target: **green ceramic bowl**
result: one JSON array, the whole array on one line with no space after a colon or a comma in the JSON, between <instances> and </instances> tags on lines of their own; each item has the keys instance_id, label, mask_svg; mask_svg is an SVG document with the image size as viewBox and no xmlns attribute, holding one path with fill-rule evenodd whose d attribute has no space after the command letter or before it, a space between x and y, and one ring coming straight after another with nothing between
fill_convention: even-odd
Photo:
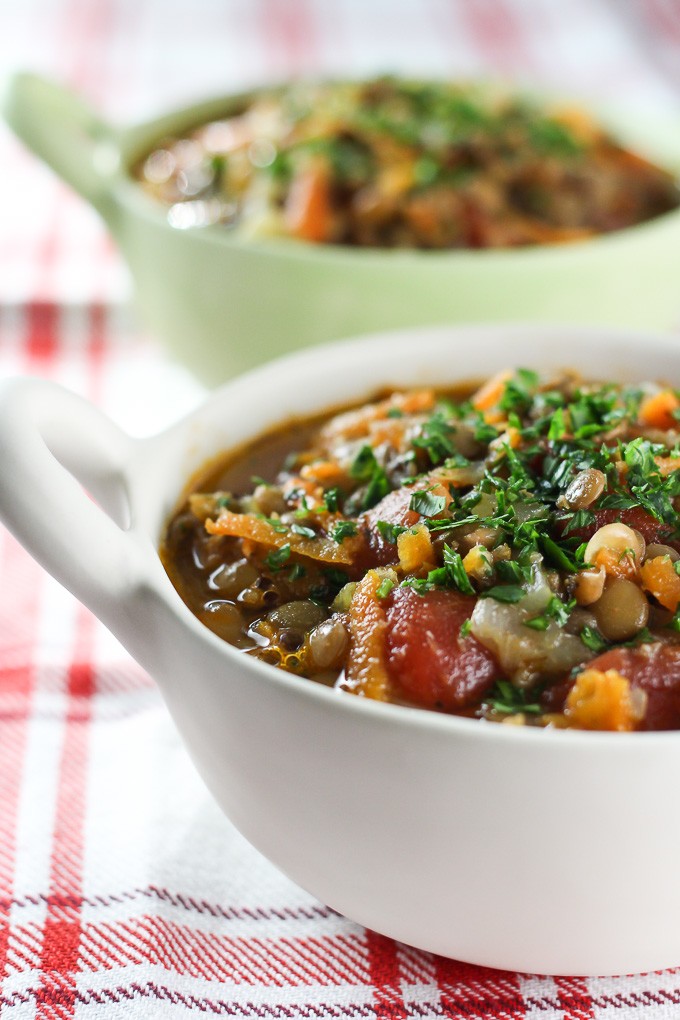
<instances>
[{"instance_id":1,"label":"green ceramic bowl","mask_svg":"<svg viewBox=\"0 0 680 1020\"><path fill-rule=\"evenodd\" d=\"M100 212L132 271L138 306L148 326L167 343L168 349L210 385L291 349L362 332L415 325L470 321L539 320L620 324L630 327L667 328L680 321L680 210L606 236L565 245L519 249L438 252L432 251L356 249L284 239L251 240L218 226L179 231L168 224L166 208L146 195L131 177L131 167L162 138L237 109L248 97L242 94L198 104L144 124L122 129L107 124L79 99L57 85L32 75L20 73L10 81L4 105L6 119L24 142ZM603 116L626 143L676 172L680 171L680 132L677 125Z\"/></svg>"}]
</instances>

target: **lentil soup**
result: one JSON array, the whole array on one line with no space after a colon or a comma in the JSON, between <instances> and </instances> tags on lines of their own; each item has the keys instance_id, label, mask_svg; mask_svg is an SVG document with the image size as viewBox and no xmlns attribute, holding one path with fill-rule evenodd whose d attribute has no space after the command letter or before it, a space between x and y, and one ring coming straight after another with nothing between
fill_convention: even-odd
<instances>
[{"instance_id":1,"label":"lentil soup","mask_svg":"<svg viewBox=\"0 0 680 1020\"><path fill-rule=\"evenodd\" d=\"M357 246L437 249L502 248L573 241L616 230L652 219L679 206L678 188L674 176L627 149L581 109L545 106L524 97L468 84L381 78L364 82L295 83L283 89L260 92L235 114L197 127L186 136L165 139L141 161L135 173L144 190L168 207L168 222L179 229L217 224L260 237L287 236L306 241Z\"/></svg>"},{"instance_id":2,"label":"lentil soup","mask_svg":"<svg viewBox=\"0 0 680 1020\"><path fill-rule=\"evenodd\" d=\"M478 386L441 393L428 389L382 394L366 404L306 421L294 422L214 464L196 483L168 524L161 550L162 561L181 598L204 624L244 653L350 694L515 725L624 731L680 728L680 393L657 383L630 386L586 381L568 372L550 378L522 368L501 373Z\"/></svg>"}]
</instances>

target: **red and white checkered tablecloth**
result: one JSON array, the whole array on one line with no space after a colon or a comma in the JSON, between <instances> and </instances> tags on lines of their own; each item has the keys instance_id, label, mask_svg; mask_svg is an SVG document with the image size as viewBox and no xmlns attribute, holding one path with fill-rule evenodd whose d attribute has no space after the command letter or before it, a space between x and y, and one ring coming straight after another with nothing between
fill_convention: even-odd
<instances>
[{"instance_id":1,"label":"red and white checkered tablecloth","mask_svg":"<svg viewBox=\"0 0 680 1020\"><path fill-rule=\"evenodd\" d=\"M630 977L573 979L498 972L433 957L376 935L337 915L289 882L244 841L213 804L193 770L153 682L93 617L36 566L5 531L0 530L0 1015L4 1018L172 1018L199 1015L276 1018L487 1018L497 1020L679 1020L680 969ZM623 100L637 110L680 111L680 0L357 0L25 0L0 10L0 74L18 66L36 69L74 85L110 116L132 120L202 95L298 73L364 73L385 70L454 75L497 74L602 100ZM132 432L148 434L200 400L201 388L144 334L126 303L130 281L98 219L25 152L4 129L0 132L0 377L29 372L54 379L95 400Z\"/></svg>"}]
</instances>

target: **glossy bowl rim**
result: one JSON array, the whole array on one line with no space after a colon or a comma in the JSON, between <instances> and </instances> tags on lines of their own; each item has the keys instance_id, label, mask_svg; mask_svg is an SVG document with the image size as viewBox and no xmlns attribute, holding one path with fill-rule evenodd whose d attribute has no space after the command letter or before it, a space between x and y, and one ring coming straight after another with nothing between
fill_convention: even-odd
<instances>
[{"instance_id":1,"label":"glossy bowl rim","mask_svg":"<svg viewBox=\"0 0 680 1020\"><path fill-rule=\"evenodd\" d=\"M617 732L502 725L417 707L376 701L337 690L305 677L299 677L245 654L220 638L194 615L173 586L160 561L158 545L173 509L162 516L161 528L153 537L153 555L157 565L155 587L179 622L212 647L228 662L246 673L252 672L269 685L281 686L305 698L321 699L322 703L332 700L340 712L371 713L379 724L446 732L470 739L522 741L530 745L559 747L564 741L588 751L611 750L612 745L628 756L633 748L646 755L658 746L680 741L680 730ZM582 339L604 344L613 349L624 337L677 354L680 363L680 339L669 333L624 330L619 327L542 323L507 322L418 327L369 333L289 353L229 381L210 394L199 406L158 435L141 441L146 457L153 451L145 445L163 441L174 442L211 407L228 402L231 392L244 382L251 386L271 384L281 365L289 370L309 359L319 360L327 354L340 354L385 342L386 338L407 339L414 336L441 337L441 341L457 332L474 333L481 337L500 337L510 329L530 334L561 336L566 340L576 334ZM175 505L189 489L190 479L175 490ZM263 433L261 429L249 435L245 443Z\"/></svg>"}]
</instances>

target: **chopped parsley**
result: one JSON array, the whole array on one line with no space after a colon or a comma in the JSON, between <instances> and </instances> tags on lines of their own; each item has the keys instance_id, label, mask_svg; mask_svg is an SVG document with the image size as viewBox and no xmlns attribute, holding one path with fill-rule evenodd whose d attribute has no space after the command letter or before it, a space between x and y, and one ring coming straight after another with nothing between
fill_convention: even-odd
<instances>
[{"instance_id":1,"label":"chopped parsley","mask_svg":"<svg viewBox=\"0 0 680 1020\"><path fill-rule=\"evenodd\" d=\"M388 577L384 577L381 581L376 590L376 595L378 599L383 599L388 596L394 586L394 581Z\"/></svg>"},{"instance_id":2,"label":"chopped parsley","mask_svg":"<svg viewBox=\"0 0 680 1020\"><path fill-rule=\"evenodd\" d=\"M325 508L330 512L336 512L339 510L340 490L336 487L332 487L324 491L324 500Z\"/></svg>"},{"instance_id":3,"label":"chopped parsley","mask_svg":"<svg viewBox=\"0 0 680 1020\"><path fill-rule=\"evenodd\" d=\"M443 548L443 558L447 581L451 587L453 587L465 594L474 594L474 590L463 564L462 558L458 552L452 549L449 545L445 544Z\"/></svg>"},{"instance_id":4,"label":"chopped parsley","mask_svg":"<svg viewBox=\"0 0 680 1020\"><path fill-rule=\"evenodd\" d=\"M497 601L510 604L519 602L526 594L526 590L522 586L509 584L507 585L498 585L480 593L482 598L491 598Z\"/></svg>"},{"instance_id":5,"label":"chopped parsley","mask_svg":"<svg viewBox=\"0 0 680 1020\"><path fill-rule=\"evenodd\" d=\"M546 631L551 621L554 621L561 629L567 622L571 613L576 606L575 599L565 603L557 596L553 596L549 601L543 613L524 622L525 626L538 631Z\"/></svg>"},{"instance_id":6,"label":"chopped parsley","mask_svg":"<svg viewBox=\"0 0 680 1020\"><path fill-rule=\"evenodd\" d=\"M413 448L424 450L427 454L431 464L436 465L441 463L447 459L455 456L456 451L451 438L455 432L455 426L447 420L442 412L438 411L423 425L421 431L412 441Z\"/></svg>"},{"instance_id":7,"label":"chopped parsley","mask_svg":"<svg viewBox=\"0 0 680 1020\"><path fill-rule=\"evenodd\" d=\"M486 703L491 710L497 713L511 715L522 713L531 714L539 714L542 710L538 703L527 701L525 693L507 680L497 680L494 687L486 699Z\"/></svg>"},{"instance_id":8,"label":"chopped parsley","mask_svg":"<svg viewBox=\"0 0 680 1020\"><path fill-rule=\"evenodd\" d=\"M283 568L290 558L291 554L291 548L290 543L286 543L278 549L270 551L265 558L265 563L272 571L277 572Z\"/></svg>"},{"instance_id":9,"label":"chopped parsley","mask_svg":"<svg viewBox=\"0 0 680 1020\"><path fill-rule=\"evenodd\" d=\"M586 647L591 651L597 654L606 651L610 646L609 644L596 629L587 625L582 628L580 634L581 640Z\"/></svg>"},{"instance_id":10,"label":"chopped parsley","mask_svg":"<svg viewBox=\"0 0 680 1020\"><path fill-rule=\"evenodd\" d=\"M378 520L376 524L377 529L384 541L390 544L395 544L399 535L404 533L409 530L406 526L398 525L382 520Z\"/></svg>"},{"instance_id":11,"label":"chopped parsley","mask_svg":"<svg viewBox=\"0 0 680 1020\"><path fill-rule=\"evenodd\" d=\"M288 576L288 582L294 582L306 576L306 570L304 566L300 563L296 563L292 566Z\"/></svg>"},{"instance_id":12,"label":"chopped parsley","mask_svg":"<svg viewBox=\"0 0 680 1020\"><path fill-rule=\"evenodd\" d=\"M353 521L347 520L343 520L334 524L330 532L330 535L333 540L338 543L342 543L345 538L355 536L358 530L357 524Z\"/></svg>"},{"instance_id":13,"label":"chopped parsley","mask_svg":"<svg viewBox=\"0 0 680 1020\"><path fill-rule=\"evenodd\" d=\"M443 510L447 502L445 497L441 495L435 495L429 490L421 490L413 493L410 499L409 505L409 509L418 513L423 517L433 518Z\"/></svg>"},{"instance_id":14,"label":"chopped parsley","mask_svg":"<svg viewBox=\"0 0 680 1020\"><path fill-rule=\"evenodd\" d=\"M313 539L317 537L317 534L313 528L296 523L293 523L290 530L295 534L306 538Z\"/></svg>"},{"instance_id":15,"label":"chopped parsley","mask_svg":"<svg viewBox=\"0 0 680 1020\"><path fill-rule=\"evenodd\" d=\"M365 510L369 509L382 499L390 490L390 484L384 470L378 462L372 447L367 444L360 449L350 467L350 477L365 483L360 501L359 510Z\"/></svg>"}]
</instances>

